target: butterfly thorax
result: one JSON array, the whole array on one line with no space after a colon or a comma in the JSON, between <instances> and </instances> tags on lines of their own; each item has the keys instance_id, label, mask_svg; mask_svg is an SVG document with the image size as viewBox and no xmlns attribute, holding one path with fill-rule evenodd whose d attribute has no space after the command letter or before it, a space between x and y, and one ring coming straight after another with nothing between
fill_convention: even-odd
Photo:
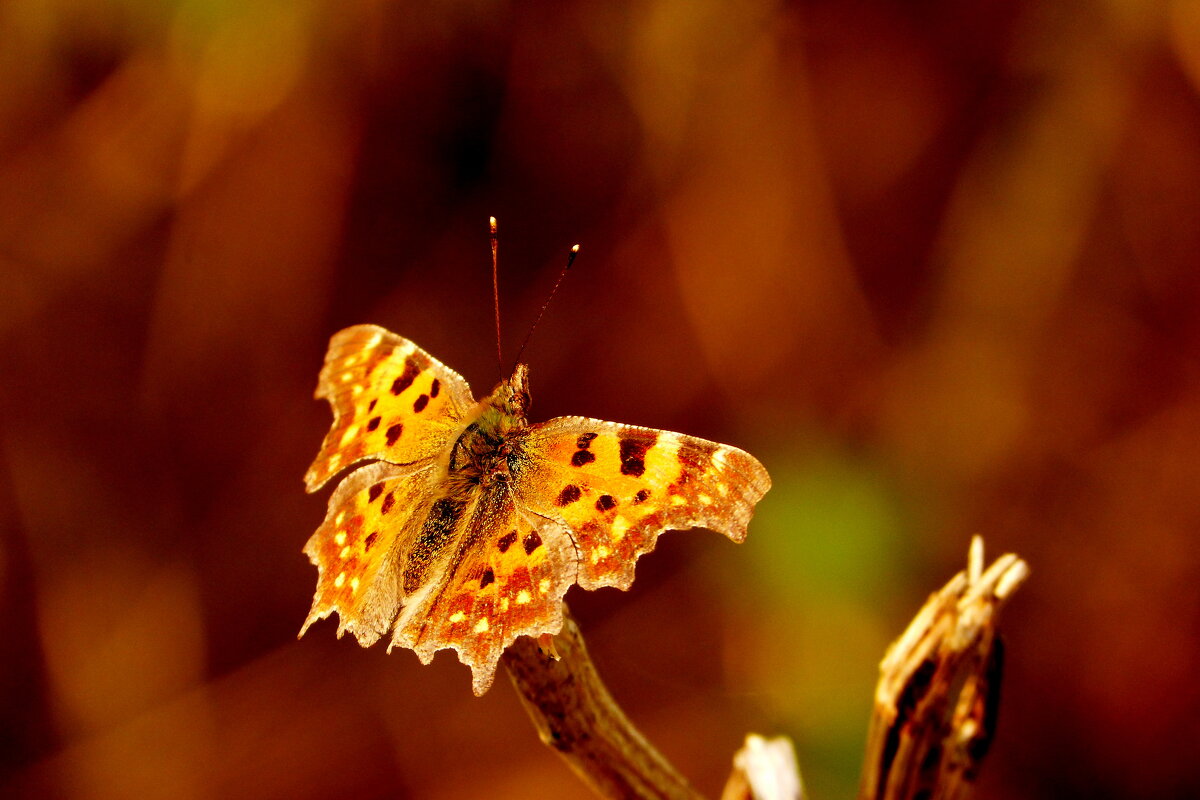
<instances>
[{"instance_id":1,"label":"butterfly thorax","mask_svg":"<svg viewBox=\"0 0 1200 800\"><path fill-rule=\"evenodd\" d=\"M491 395L477 403L467 417L467 423L451 449L447 465L449 485L461 491L477 486L488 488L510 481L521 462L521 434L527 427L527 411L530 401L527 366L518 363L511 378L498 384Z\"/></svg>"}]
</instances>

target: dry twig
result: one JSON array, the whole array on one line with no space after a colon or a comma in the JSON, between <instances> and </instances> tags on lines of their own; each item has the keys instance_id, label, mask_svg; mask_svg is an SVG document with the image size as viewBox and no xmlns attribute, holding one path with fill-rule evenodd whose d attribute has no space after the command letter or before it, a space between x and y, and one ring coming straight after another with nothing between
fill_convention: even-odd
<instances>
[{"instance_id":1,"label":"dry twig","mask_svg":"<svg viewBox=\"0 0 1200 800\"><path fill-rule=\"evenodd\" d=\"M643 797L676 800L694 800L700 797L681 774L644 738L623 713L601 681L588 654L579 628L567 614L562 631L550 641L521 637L503 655L504 664L543 742L557 751L573 770L601 796L617 798Z\"/></svg>"}]
</instances>

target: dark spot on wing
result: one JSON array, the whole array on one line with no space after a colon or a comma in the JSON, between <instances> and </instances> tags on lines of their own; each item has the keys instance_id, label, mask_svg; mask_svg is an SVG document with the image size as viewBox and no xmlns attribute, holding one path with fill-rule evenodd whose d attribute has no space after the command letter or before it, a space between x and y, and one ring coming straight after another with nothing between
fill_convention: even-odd
<instances>
[{"instance_id":1,"label":"dark spot on wing","mask_svg":"<svg viewBox=\"0 0 1200 800\"><path fill-rule=\"evenodd\" d=\"M374 398L376 399L372 399L367 409L368 413L372 412L377 404L378 398Z\"/></svg>"},{"instance_id":2,"label":"dark spot on wing","mask_svg":"<svg viewBox=\"0 0 1200 800\"><path fill-rule=\"evenodd\" d=\"M368 551L372 548L378 537L378 532L373 532L368 535L364 541L364 552Z\"/></svg>"},{"instance_id":3,"label":"dark spot on wing","mask_svg":"<svg viewBox=\"0 0 1200 800\"><path fill-rule=\"evenodd\" d=\"M430 397L425 394L421 394L414 402L413 409L415 413L419 413L423 411L428 404Z\"/></svg>"},{"instance_id":4,"label":"dark spot on wing","mask_svg":"<svg viewBox=\"0 0 1200 800\"><path fill-rule=\"evenodd\" d=\"M395 501L394 492L389 492L385 498L381 505L381 514L388 514L394 505Z\"/></svg>"},{"instance_id":5,"label":"dark spot on wing","mask_svg":"<svg viewBox=\"0 0 1200 800\"><path fill-rule=\"evenodd\" d=\"M440 390L440 381L436 378L434 378L431 385L429 392L429 396L432 398L436 398L439 394Z\"/></svg>"},{"instance_id":6,"label":"dark spot on wing","mask_svg":"<svg viewBox=\"0 0 1200 800\"><path fill-rule=\"evenodd\" d=\"M497 546L500 552L502 553L506 552L509 547L516 542L518 536L517 532L514 530L506 534L498 540Z\"/></svg>"},{"instance_id":7,"label":"dark spot on wing","mask_svg":"<svg viewBox=\"0 0 1200 800\"><path fill-rule=\"evenodd\" d=\"M479 583L481 589L494 582L495 578L493 570L491 568L487 568L483 573Z\"/></svg>"},{"instance_id":8,"label":"dark spot on wing","mask_svg":"<svg viewBox=\"0 0 1200 800\"><path fill-rule=\"evenodd\" d=\"M597 499L595 506L598 510L604 512L612 509L617 505L616 500L610 495L603 495Z\"/></svg>"},{"instance_id":9,"label":"dark spot on wing","mask_svg":"<svg viewBox=\"0 0 1200 800\"><path fill-rule=\"evenodd\" d=\"M375 501L383 491L383 483L379 482L371 486L368 492L368 502L371 503Z\"/></svg>"},{"instance_id":10,"label":"dark spot on wing","mask_svg":"<svg viewBox=\"0 0 1200 800\"><path fill-rule=\"evenodd\" d=\"M581 449L574 453L571 460L571 464L576 467L581 467L596 460L595 457L589 450Z\"/></svg>"},{"instance_id":11,"label":"dark spot on wing","mask_svg":"<svg viewBox=\"0 0 1200 800\"><path fill-rule=\"evenodd\" d=\"M585 450L589 448L590 444L598 435L597 433L589 432L580 435L577 440L577 449Z\"/></svg>"},{"instance_id":12,"label":"dark spot on wing","mask_svg":"<svg viewBox=\"0 0 1200 800\"><path fill-rule=\"evenodd\" d=\"M402 423L396 423L388 428L386 432L386 442L389 447L394 446L396 442L403 432L403 427Z\"/></svg>"},{"instance_id":13,"label":"dark spot on wing","mask_svg":"<svg viewBox=\"0 0 1200 800\"><path fill-rule=\"evenodd\" d=\"M367 424L366 429L371 432L375 431L378 427L381 421L381 416L375 416L370 419Z\"/></svg>"},{"instance_id":14,"label":"dark spot on wing","mask_svg":"<svg viewBox=\"0 0 1200 800\"><path fill-rule=\"evenodd\" d=\"M391 388L392 395L398 395L410 387L416 378L420 373L420 369L411 357L406 359L404 369L400 376L395 379Z\"/></svg>"},{"instance_id":15,"label":"dark spot on wing","mask_svg":"<svg viewBox=\"0 0 1200 800\"><path fill-rule=\"evenodd\" d=\"M643 489L638 491L634 498L634 504L639 504L645 501L649 497L649 493L647 489Z\"/></svg>"},{"instance_id":16,"label":"dark spot on wing","mask_svg":"<svg viewBox=\"0 0 1200 800\"><path fill-rule=\"evenodd\" d=\"M645 473L645 456L648 449L654 446L657 441L657 433L650 431L634 431L625 433L619 440L619 450L622 474L639 477Z\"/></svg>"},{"instance_id":17,"label":"dark spot on wing","mask_svg":"<svg viewBox=\"0 0 1200 800\"><path fill-rule=\"evenodd\" d=\"M527 555L531 554L543 543L539 535L536 531L532 531L526 535L523 541L523 546Z\"/></svg>"},{"instance_id":18,"label":"dark spot on wing","mask_svg":"<svg viewBox=\"0 0 1200 800\"><path fill-rule=\"evenodd\" d=\"M580 498L582 493L580 488L575 485L567 485L560 493L555 503L561 508L575 502Z\"/></svg>"}]
</instances>

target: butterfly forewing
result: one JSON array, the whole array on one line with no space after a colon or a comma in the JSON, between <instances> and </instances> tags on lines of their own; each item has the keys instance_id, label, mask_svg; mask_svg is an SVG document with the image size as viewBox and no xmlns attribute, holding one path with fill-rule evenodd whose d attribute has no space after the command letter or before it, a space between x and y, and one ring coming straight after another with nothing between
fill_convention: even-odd
<instances>
[{"instance_id":1,"label":"butterfly forewing","mask_svg":"<svg viewBox=\"0 0 1200 800\"><path fill-rule=\"evenodd\" d=\"M742 541L755 504L770 487L770 479L759 461L740 449L681 434L578 417L563 417L532 426L524 442L529 464L518 487L520 501L533 511L561 521L569 528L580 553L578 583L586 589L608 586L627 588L633 579L635 559L654 548L657 536L665 530L706 527Z\"/></svg>"},{"instance_id":2,"label":"butterfly forewing","mask_svg":"<svg viewBox=\"0 0 1200 800\"><path fill-rule=\"evenodd\" d=\"M330 400L335 420L305 478L308 491L314 491L343 468L363 459L376 458L400 465L437 457L460 426L458 422L474 402L467 382L410 341L375 325L360 325L342 330L332 338L319 379L316 397Z\"/></svg>"}]
</instances>

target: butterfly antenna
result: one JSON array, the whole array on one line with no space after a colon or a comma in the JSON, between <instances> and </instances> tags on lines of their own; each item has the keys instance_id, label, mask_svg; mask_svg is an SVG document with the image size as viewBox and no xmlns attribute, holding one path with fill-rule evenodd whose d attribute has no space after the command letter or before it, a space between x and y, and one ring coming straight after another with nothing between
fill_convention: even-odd
<instances>
[{"instance_id":1,"label":"butterfly antenna","mask_svg":"<svg viewBox=\"0 0 1200 800\"><path fill-rule=\"evenodd\" d=\"M496 329L496 337L498 361L498 368L501 381L505 380L501 341L501 332L498 281L498 228L496 218L492 215L489 219L490 242L492 261L493 292Z\"/></svg>"},{"instance_id":2,"label":"butterfly antenna","mask_svg":"<svg viewBox=\"0 0 1200 800\"><path fill-rule=\"evenodd\" d=\"M548 297L539 312L534 322L531 326L517 354L515 362L520 364L520 359L533 333L543 316L546 310L571 267L581 247L577 244L570 249L566 263L559 275Z\"/></svg>"}]
</instances>

